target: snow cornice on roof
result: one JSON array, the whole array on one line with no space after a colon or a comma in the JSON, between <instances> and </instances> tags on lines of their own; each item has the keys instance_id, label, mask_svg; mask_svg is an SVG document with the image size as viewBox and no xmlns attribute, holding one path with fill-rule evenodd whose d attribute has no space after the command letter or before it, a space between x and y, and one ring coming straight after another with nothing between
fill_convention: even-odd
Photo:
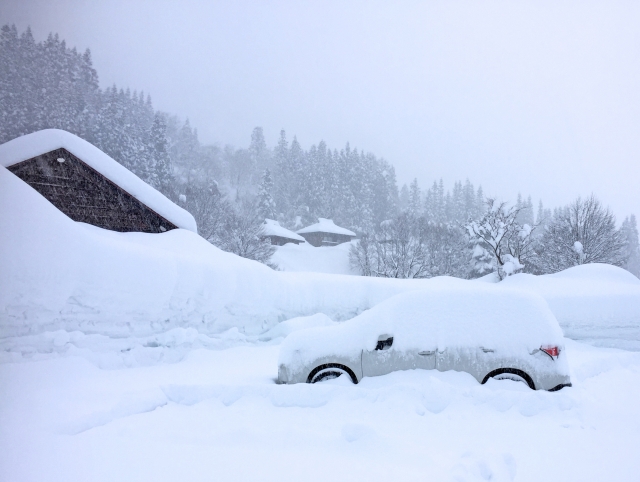
<instances>
[{"instance_id":1,"label":"snow cornice on roof","mask_svg":"<svg viewBox=\"0 0 640 482\"><path fill-rule=\"evenodd\" d=\"M55 129L46 129L19 137L4 144L0 145L0 165L8 167L60 148L64 148L99 173L179 228L186 229L197 233L197 226L195 220L191 214L174 203L102 151L88 142L66 131Z\"/></svg>"},{"instance_id":2,"label":"snow cornice on roof","mask_svg":"<svg viewBox=\"0 0 640 482\"><path fill-rule=\"evenodd\" d=\"M298 234L313 233L319 232L324 233L338 234L356 237L356 234L348 229L337 226L331 219L322 218L318 218L318 223L308 226L297 231Z\"/></svg>"}]
</instances>

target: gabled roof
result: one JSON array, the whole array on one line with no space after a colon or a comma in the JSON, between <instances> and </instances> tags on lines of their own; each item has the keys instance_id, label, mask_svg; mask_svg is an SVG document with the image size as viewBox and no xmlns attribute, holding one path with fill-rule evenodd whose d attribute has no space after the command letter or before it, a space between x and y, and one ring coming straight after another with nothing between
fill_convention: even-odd
<instances>
[{"instance_id":1,"label":"gabled roof","mask_svg":"<svg viewBox=\"0 0 640 482\"><path fill-rule=\"evenodd\" d=\"M180 228L186 229L197 233L197 226L195 220L191 214L174 203L109 156L90 143L66 131L55 129L47 129L19 137L4 144L0 145L0 165L7 167L49 152L58 149L63 148L75 155L85 163L164 218Z\"/></svg>"},{"instance_id":2,"label":"gabled roof","mask_svg":"<svg viewBox=\"0 0 640 482\"><path fill-rule=\"evenodd\" d=\"M297 231L298 234L313 233L317 232L338 234L356 237L355 233L345 228L340 227L334 224L334 222L330 219L322 218L318 218L319 222L315 224L308 226Z\"/></svg>"},{"instance_id":3,"label":"gabled roof","mask_svg":"<svg viewBox=\"0 0 640 482\"><path fill-rule=\"evenodd\" d=\"M305 239L294 232L280 226L279 222L271 219L265 219L265 222L263 226L263 232L265 236L277 236L281 237L295 240L305 242Z\"/></svg>"}]
</instances>

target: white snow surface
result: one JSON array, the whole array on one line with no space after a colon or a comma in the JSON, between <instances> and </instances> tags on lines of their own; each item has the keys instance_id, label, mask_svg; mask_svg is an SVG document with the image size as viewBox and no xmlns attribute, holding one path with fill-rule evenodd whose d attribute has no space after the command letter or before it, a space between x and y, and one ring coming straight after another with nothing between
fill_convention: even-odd
<instances>
[{"instance_id":1,"label":"white snow surface","mask_svg":"<svg viewBox=\"0 0 640 482\"><path fill-rule=\"evenodd\" d=\"M351 268L349 261L349 251L353 241L348 243L344 243L334 246L328 246L320 248L315 247L308 243L302 243L298 245L291 243L281 246L276 247L276 250L271 259L271 262L275 263L280 270L292 272L311 272L333 274L358 275L359 273Z\"/></svg>"},{"instance_id":2,"label":"white snow surface","mask_svg":"<svg viewBox=\"0 0 640 482\"><path fill-rule=\"evenodd\" d=\"M301 236L281 226L278 221L266 218L263 227L263 231L264 235L269 236L277 236L300 241L304 243L305 239Z\"/></svg>"},{"instance_id":3,"label":"white snow surface","mask_svg":"<svg viewBox=\"0 0 640 482\"><path fill-rule=\"evenodd\" d=\"M322 232L326 233L339 234L347 235L356 237L355 233L345 228L337 226L331 219L322 218L318 218L318 223L308 226L297 231L298 234L307 233Z\"/></svg>"},{"instance_id":4,"label":"white snow surface","mask_svg":"<svg viewBox=\"0 0 640 482\"><path fill-rule=\"evenodd\" d=\"M5 169L0 167L0 323L0 337L33 334L60 329L112 336L148 335L178 327L195 329L199 333L220 333L234 327L247 334L258 334L289 318L324 313L335 320L348 319L395 294L429 285L432 281L411 282L310 273L306 275L276 272L264 265L219 250L194 233L179 229L160 234L119 233L72 221L30 187Z\"/></svg>"},{"instance_id":5,"label":"white snow surface","mask_svg":"<svg viewBox=\"0 0 640 482\"><path fill-rule=\"evenodd\" d=\"M90 143L64 130L52 129L47 129L22 136L0 145L0 165L6 167L10 166L56 149L63 148L70 152L160 215L180 228L198 232L195 220L191 214L174 203L109 156Z\"/></svg>"},{"instance_id":6,"label":"white snow surface","mask_svg":"<svg viewBox=\"0 0 640 482\"><path fill-rule=\"evenodd\" d=\"M57 358L0 365L0 480L50 482L173 481L339 481L372 480L538 482L542 480L636 482L640 471L640 403L640 353L594 347L567 340L566 351L571 366L573 387L556 392L532 391L519 382L491 380L482 386L468 373L413 370L364 379L356 386L344 377L319 384L276 385L278 345L251 344L238 338L236 345L221 349L192 349L180 362L107 370L99 368L92 359L104 354L98 342L79 352L72 339L59 347L67 353ZM171 353L169 348L148 347L147 352Z\"/></svg>"}]
</instances>

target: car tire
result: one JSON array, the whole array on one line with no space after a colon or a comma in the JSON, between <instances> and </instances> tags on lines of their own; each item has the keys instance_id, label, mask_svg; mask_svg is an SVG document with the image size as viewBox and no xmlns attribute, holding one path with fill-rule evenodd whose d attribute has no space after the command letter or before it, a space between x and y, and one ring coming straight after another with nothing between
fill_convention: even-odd
<instances>
[{"instance_id":1,"label":"car tire","mask_svg":"<svg viewBox=\"0 0 640 482\"><path fill-rule=\"evenodd\" d=\"M355 374L351 369L344 365L338 364L330 363L321 365L312 370L308 376L307 383L317 383L326 380L336 378L343 374L348 376L355 385L359 382Z\"/></svg>"},{"instance_id":2,"label":"car tire","mask_svg":"<svg viewBox=\"0 0 640 482\"><path fill-rule=\"evenodd\" d=\"M501 379L509 379L515 381L521 382L526 384L533 390L535 390L535 385L531 377L525 372L521 370L512 368L501 368L492 371L485 376L482 382L484 385L490 378Z\"/></svg>"}]
</instances>

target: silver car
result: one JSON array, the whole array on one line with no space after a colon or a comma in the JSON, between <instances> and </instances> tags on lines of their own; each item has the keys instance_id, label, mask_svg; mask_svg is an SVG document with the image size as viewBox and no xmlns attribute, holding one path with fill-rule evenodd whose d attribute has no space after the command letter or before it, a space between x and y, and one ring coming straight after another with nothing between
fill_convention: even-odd
<instances>
[{"instance_id":1,"label":"silver car","mask_svg":"<svg viewBox=\"0 0 640 482\"><path fill-rule=\"evenodd\" d=\"M509 379L525 383L532 389L555 391L571 385L567 360L563 347L563 334L555 318L542 298L533 294L503 289L496 286L461 286L457 283L444 288L398 295L348 321L329 327L313 328L293 333L283 341L278 368L278 383L314 383L344 375L357 384L363 377L384 375L397 370L423 369L454 370L470 373L481 384L490 379Z\"/></svg>"}]
</instances>

